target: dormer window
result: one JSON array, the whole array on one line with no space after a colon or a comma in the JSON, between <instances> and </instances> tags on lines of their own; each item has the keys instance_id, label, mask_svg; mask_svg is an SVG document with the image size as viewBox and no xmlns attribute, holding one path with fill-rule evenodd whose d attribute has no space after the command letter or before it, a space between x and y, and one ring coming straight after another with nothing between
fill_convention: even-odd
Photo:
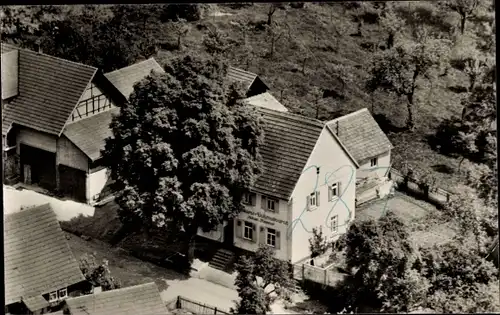
<instances>
[{"instance_id":1,"label":"dormer window","mask_svg":"<svg viewBox=\"0 0 500 315\"><path fill-rule=\"evenodd\" d=\"M377 166L378 164L378 159L376 156L374 159L373 157L370 161L370 166L373 167Z\"/></svg>"},{"instance_id":2,"label":"dormer window","mask_svg":"<svg viewBox=\"0 0 500 315\"><path fill-rule=\"evenodd\" d=\"M269 198L271 197L262 196L261 201L261 209L272 212L279 212L279 202L277 199Z\"/></svg>"}]
</instances>

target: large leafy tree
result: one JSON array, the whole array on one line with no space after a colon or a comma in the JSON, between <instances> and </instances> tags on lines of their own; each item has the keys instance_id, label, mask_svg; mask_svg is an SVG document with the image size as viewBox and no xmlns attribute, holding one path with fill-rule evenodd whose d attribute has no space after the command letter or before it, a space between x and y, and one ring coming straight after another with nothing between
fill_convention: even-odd
<instances>
[{"instance_id":1,"label":"large leafy tree","mask_svg":"<svg viewBox=\"0 0 500 315\"><path fill-rule=\"evenodd\" d=\"M370 77L367 83L367 88L372 93L378 89L380 89L395 93L398 97L405 97L408 114L406 122L406 126L409 130L413 130L415 126L414 118L415 102L415 96L416 92L421 85L421 79L432 79L431 70L441 66L443 63L443 56L447 56L449 49L449 44L446 40L431 37L425 30L421 32L416 32L416 40L403 40L396 44L392 49L384 51L376 56L370 71Z\"/></svg>"},{"instance_id":2,"label":"large leafy tree","mask_svg":"<svg viewBox=\"0 0 500 315\"><path fill-rule=\"evenodd\" d=\"M413 267L418 261L418 252L414 247L410 239L410 234L407 226L393 213L389 213L376 222L372 220L360 222L354 222L350 227L345 237L346 255L346 265L349 271L355 275L351 284L346 285L347 294L351 295L349 307L368 306L390 312L407 312L420 305L425 296L428 284L426 280L421 278Z\"/></svg>"},{"instance_id":3,"label":"large leafy tree","mask_svg":"<svg viewBox=\"0 0 500 315\"><path fill-rule=\"evenodd\" d=\"M249 257L243 256L236 265L237 275L235 282L240 299L233 311L239 314L264 314L270 310L270 305L278 298L288 299L294 287L294 283L291 274L290 266L287 262L277 259L274 251L271 247L265 246L261 246L254 255Z\"/></svg>"},{"instance_id":4,"label":"large leafy tree","mask_svg":"<svg viewBox=\"0 0 500 315\"><path fill-rule=\"evenodd\" d=\"M460 15L460 28L461 34L464 34L466 27L466 22L470 17L474 15L480 3L480 0L449 0L441 2L441 5L454 11Z\"/></svg>"},{"instance_id":5,"label":"large leafy tree","mask_svg":"<svg viewBox=\"0 0 500 315\"><path fill-rule=\"evenodd\" d=\"M261 162L259 147L262 141L260 118L254 108L243 103L241 89L235 85L227 86L226 81L227 64L214 60L205 60L195 57L188 56L175 59L165 66L166 74L152 74L136 85L129 103L122 107L120 113L112 122L113 137L108 139L103 154L106 166L110 168L112 177L116 180L118 191L117 203L122 207L119 214L123 222L142 226L147 230L150 226L163 227L182 232L186 239L184 251L190 262L193 257L195 237L199 228L207 231L234 217L243 209L242 198L252 185L260 172Z\"/></svg>"},{"instance_id":6,"label":"large leafy tree","mask_svg":"<svg viewBox=\"0 0 500 315\"><path fill-rule=\"evenodd\" d=\"M427 249L422 250L422 265L421 274L429 280L430 284L428 295L427 306L433 309L437 312L450 313L469 313L498 311L499 307L498 292L498 270L494 267L492 263L487 261L479 255L474 247L469 247L462 244L450 242L446 244Z\"/></svg>"}]
</instances>

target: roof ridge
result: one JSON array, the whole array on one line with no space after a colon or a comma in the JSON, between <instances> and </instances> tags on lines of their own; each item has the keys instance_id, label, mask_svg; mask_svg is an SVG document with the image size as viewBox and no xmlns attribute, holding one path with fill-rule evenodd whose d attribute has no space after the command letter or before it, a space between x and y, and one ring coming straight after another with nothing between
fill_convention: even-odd
<instances>
[{"instance_id":1,"label":"roof ridge","mask_svg":"<svg viewBox=\"0 0 500 315\"><path fill-rule=\"evenodd\" d=\"M124 67L114 70L110 72L104 73L104 75L107 75L112 74L118 71L120 71L124 69L139 65L140 64L151 60L155 62L161 67L161 65L153 58L155 57L150 57L150 58L140 61Z\"/></svg>"},{"instance_id":2,"label":"roof ridge","mask_svg":"<svg viewBox=\"0 0 500 315\"><path fill-rule=\"evenodd\" d=\"M98 68L93 66L87 65L83 63L73 61L59 57L58 57L41 52L37 52L33 50L16 46L14 45L8 44L6 45L10 45L16 47L16 49L28 52L34 54L38 55L42 55L53 59L61 60L66 62L93 69L97 72Z\"/></svg>"},{"instance_id":3,"label":"roof ridge","mask_svg":"<svg viewBox=\"0 0 500 315\"><path fill-rule=\"evenodd\" d=\"M288 112L283 112L270 109L263 107L258 107L257 110L262 111L264 111L269 114L273 114L273 115L300 121L300 122L309 124L310 125L314 125L314 126L323 128L325 126L325 122L322 121L317 119L301 115Z\"/></svg>"},{"instance_id":4,"label":"roof ridge","mask_svg":"<svg viewBox=\"0 0 500 315\"><path fill-rule=\"evenodd\" d=\"M366 107L364 108L363 108L354 112L352 112L348 114L342 116L331 120L326 123L328 124L334 122L339 121L348 117L350 117L358 114L365 111L369 112L371 116L372 116L368 109Z\"/></svg>"},{"instance_id":5,"label":"roof ridge","mask_svg":"<svg viewBox=\"0 0 500 315\"><path fill-rule=\"evenodd\" d=\"M231 68L235 70L250 74L257 76L259 76L256 73L252 72L236 67L229 65L229 68Z\"/></svg>"}]
</instances>

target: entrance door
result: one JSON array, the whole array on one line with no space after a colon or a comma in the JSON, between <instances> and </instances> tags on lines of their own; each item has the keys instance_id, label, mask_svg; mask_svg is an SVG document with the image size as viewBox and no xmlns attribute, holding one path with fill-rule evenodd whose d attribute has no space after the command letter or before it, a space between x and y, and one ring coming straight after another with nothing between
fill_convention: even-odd
<instances>
[{"instance_id":1,"label":"entrance door","mask_svg":"<svg viewBox=\"0 0 500 315\"><path fill-rule=\"evenodd\" d=\"M234 244L234 220L232 219L230 219L226 226L224 228L224 244L229 247L232 247Z\"/></svg>"},{"instance_id":2,"label":"entrance door","mask_svg":"<svg viewBox=\"0 0 500 315\"><path fill-rule=\"evenodd\" d=\"M56 157L55 153L36 148L21 143L20 147L21 177L22 178L28 181L27 184L31 183L50 190L56 188L56 168L55 170Z\"/></svg>"},{"instance_id":3,"label":"entrance door","mask_svg":"<svg viewBox=\"0 0 500 315\"><path fill-rule=\"evenodd\" d=\"M60 186L60 190L64 195L73 199L82 202L86 202L86 174L84 171L63 165L59 165Z\"/></svg>"}]
</instances>

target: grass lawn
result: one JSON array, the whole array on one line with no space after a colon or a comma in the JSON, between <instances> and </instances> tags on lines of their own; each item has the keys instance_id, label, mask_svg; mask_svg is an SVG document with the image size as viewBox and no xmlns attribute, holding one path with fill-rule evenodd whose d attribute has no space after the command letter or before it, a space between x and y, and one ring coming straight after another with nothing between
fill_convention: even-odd
<instances>
[{"instance_id":1,"label":"grass lawn","mask_svg":"<svg viewBox=\"0 0 500 315\"><path fill-rule=\"evenodd\" d=\"M95 254L97 261L101 261L106 258L109 262L109 266L112 276L116 277L121 283L123 287L131 286L151 282L156 282L161 292L167 288L164 280L180 280L188 278L181 274L135 258L129 255L121 249L110 247L107 243L94 239L86 241L79 237L66 232L69 245L78 260L83 254Z\"/></svg>"},{"instance_id":2,"label":"grass lawn","mask_svg":"<svg viewBox=\"0 0 500 315\"><path fill-rule=\"evenodd\" d=\"M407 195L401 192L396 192L395 196L391 198L386 198L372 201L360 206L356 211L356 220L379 219L384 213L393 212L407 224L411 227L412 238L416 245L423 247L429 247L447 242L453 238L455 233L452 223L440 219L441 214L437 208L426 202Z\"/></svg>"}]
</instances>

